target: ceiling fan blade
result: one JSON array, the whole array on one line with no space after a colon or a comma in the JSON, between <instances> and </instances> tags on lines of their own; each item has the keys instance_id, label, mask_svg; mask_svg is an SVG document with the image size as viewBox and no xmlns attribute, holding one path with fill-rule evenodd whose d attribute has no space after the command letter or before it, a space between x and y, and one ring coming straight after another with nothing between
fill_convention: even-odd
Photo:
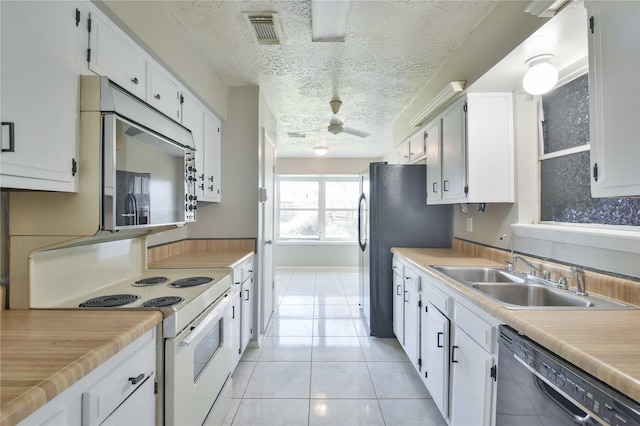
<instances>
[{"instance_id":1,"label":"ceiling fan blade","mask_svg":"<svg viewBox=\"0 0 640 426\"><path fill-rule=\"evenodd\" d=\"M355 136L364 138L370 135L369 133L364 131L347 127L343 127L342 132L345 133Z\"/></svg>"},{"instance_id":2,"label":"ceiling fan blade","mask_svg":"<svg viewBox=\"0 0 640 426\"><path fill-rule=\"evenodd\" d=\"M318 132L324 130L324 128L319 128L317 129L302 131L287 132L287 135L291 138L305 138L307 134L312 133Z\"/></svg>"}]
</instances>

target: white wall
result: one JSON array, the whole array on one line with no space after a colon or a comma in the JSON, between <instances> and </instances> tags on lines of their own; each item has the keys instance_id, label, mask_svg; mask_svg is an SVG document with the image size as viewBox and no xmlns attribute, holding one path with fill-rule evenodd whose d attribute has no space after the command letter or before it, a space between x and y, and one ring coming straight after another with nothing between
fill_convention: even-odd
<instances>
[{"instance_id":1,"label":"white wall","mask_svg":"<svg viewBox=\"0 0 640 426\"><path fill-rule=\"evenodd\" d=\"M260 134L259 103L260 95L258 87L235 87L229 89L228 108L228 118L221 131L221 203L198 203L197 221L188 225L188 238L258 238L258 216L259 148Z\"/></svg>"},{"instance_id":2,"label":"white wall","mask_svg":"<svg viewBox=\"0 0 640 426\"><path fill-rule=\"evenodd\" d=\"M291 242L281 244L276 241L276 267L358 267L358 250L357 243L348 244L342 243L302 243L298 244ZM380 159L343 159L321 158L279 158L277 164L278 175L306 175L357 174L361 172L372 162L380 161Z\"/></svg>"},{"instance_id":3,"label":"white wall","mask_svg":"<svg viewBox=\"0 0 640 426\"><path fill-rule=\"evenodd\" d=\"M468 86L480 77L547 21L547 18L539 18L523 11L529 2L523 1L502 1L491 11L478 27L473 30L465 41L453 51L448 60L425 86L412 102L400 113L393 126L394 145L398 144L415 132L418 128L409 126L409 121L451 81L464 80Z\"/></svg>"},{"instance_id":4,"label":"white wall","mask_svg":"<svg viewBox=\"0 0 640 426\"><path fill-rule=\"evenodd\" d=\"M358 267L359 249L357 243L349 244L324 244L320 243L308 244L298 244L292 243L276 244L276 257L277 267L283 268L292 267L316 267L320 268L329 267Z\"/></svg>"}]
</instances>

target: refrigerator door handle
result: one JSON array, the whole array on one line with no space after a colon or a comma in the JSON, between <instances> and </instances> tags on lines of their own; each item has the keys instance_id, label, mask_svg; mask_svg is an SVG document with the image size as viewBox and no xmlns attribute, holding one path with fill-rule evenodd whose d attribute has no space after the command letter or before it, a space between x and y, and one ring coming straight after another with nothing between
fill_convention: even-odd
<instances>
[{"instance_id":1,"label":"refrigerator door handle","mask_svg":"<svg viewBox=\"0 0 640 426\"><path fill-rule=\"evenodd\" d=\"M361 250L365 252L366 246L366 240L364 240L363 229L363 219L364 221L363 215L364 211L363 210L363 203L367 201L363 192L359 197L358 208L358 242Z\"/></svg>"}]
</instances>

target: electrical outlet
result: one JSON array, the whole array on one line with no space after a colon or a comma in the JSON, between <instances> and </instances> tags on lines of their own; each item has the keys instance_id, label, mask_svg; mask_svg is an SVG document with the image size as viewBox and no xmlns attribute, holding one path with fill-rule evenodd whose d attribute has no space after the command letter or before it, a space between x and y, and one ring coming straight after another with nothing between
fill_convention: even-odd
<instances>
[{"instance_id":1,"label":"electrical outlet","mask_svg":"<svg viewBox=\"0 0 640 426\"><path fill-rule=\"evenodd\" d=\"M466 221L466 226L467 232L473 232L473 218L467 218Z\"/></svg>"}]
</instances>

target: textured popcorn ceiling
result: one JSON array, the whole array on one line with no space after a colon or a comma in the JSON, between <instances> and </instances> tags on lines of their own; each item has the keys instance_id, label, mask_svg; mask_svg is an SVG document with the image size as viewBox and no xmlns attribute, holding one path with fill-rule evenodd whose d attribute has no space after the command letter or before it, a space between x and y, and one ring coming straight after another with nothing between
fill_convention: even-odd
<instances>
[{"instance_id":1,"label":"textured popcorn ceiling","mask_svg":"<svg viewBox=\"0 0 640 426\"><path fill-rule=\"evenodd\" d=\"M278 156L283 157L312 157L312 147L318 145L330 146L329 157L380 157L392 148L392 123L401 110L413 99L446 59L497 3L493 1L396 1L352 1L347 19L347 34L345 43L311 43L311 2L307 0L285 1L166 1L167 5L228 86L259 85L278 122ZM284 38L278 46L259 45L252 38L242 12L278 12L282 23ZM308 134L306 138L290 138L286 133L327 127L332 117L329 101L338 96L343 103L338 116L345 126L369 132L370 136L362 138L344 134L333 135L325 131Z\"/></svg>"}]
</instances>

